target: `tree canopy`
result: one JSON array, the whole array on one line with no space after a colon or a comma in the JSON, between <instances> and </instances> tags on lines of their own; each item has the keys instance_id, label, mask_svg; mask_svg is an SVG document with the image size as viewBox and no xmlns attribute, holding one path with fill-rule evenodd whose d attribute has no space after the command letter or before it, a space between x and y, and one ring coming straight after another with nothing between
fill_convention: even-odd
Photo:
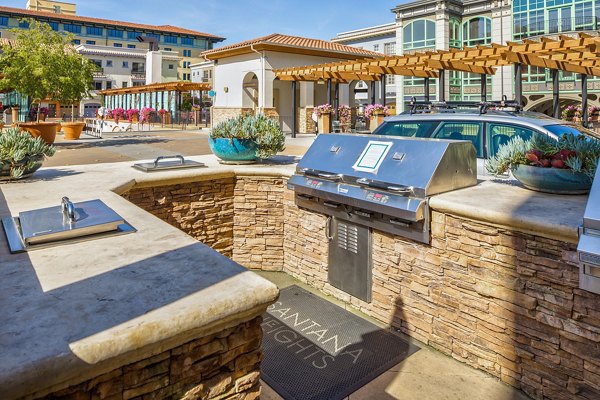
<instances>
[{"instance_id":1,"label":"tree canopy","mask_svg":"<svg viewBox=\"0 0 600 400\"><path fill-rule=\"evenodd\" d=\"M13 29L14 37L13 46L4 46L0 58L0 70L4 75L4 79L0 79L0 88L5 90L12 89L30 97L30 100L43 100L49 98L62 102L76 102L87 96L93 79L92 72L96 71L96 66L83 56L77 53L72 44L73 35L56 32L47 24L29 18L29 29Z\"/></svg>"}]
</instances>

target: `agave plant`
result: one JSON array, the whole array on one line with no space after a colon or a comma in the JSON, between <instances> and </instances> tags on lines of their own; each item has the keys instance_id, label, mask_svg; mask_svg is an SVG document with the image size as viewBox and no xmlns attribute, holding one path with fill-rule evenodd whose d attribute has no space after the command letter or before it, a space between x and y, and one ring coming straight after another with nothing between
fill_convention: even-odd
<instances>
[{"instance_id":1,"label":"agave plant","mask_svg":"<svg viewBox=\"0 0 600 400\"><path fill-rule=\"evenodd\" d=\"M34 138L27 132L22 132L17 128L7 128L0 136L0 178L7 177L10 179L18 179L26 176L32 173L40 167L45 157L49 157L55 155L55 147L47 144L40 137Z\"/></svg>"},{"instance_id":2,"label":"agave plant","mask_svg":"<svg viewBox=\"0 0 600 400\"><path fill-rule=\"evenodd\" d=\"M221 122L214 127L210 134L211 138L247 139L253 141L257 147L256 156L264 159L276 154L284 150L285 136L279 127L279 122L262 114L256 115L243 115Z\"/></svg>"},{"instance_id":3,"label":"agave plant","mask_svg":"<svg viewBox=\"0 0 600 400\"><path fill-rule=\"evenodd\" d=\"M581 172L585 174L593 181L600 156L600 141L582 135L578 136L566 134L556 140L545 136L537 135L528 141L518 137L511 139L507 144L500 147L495 157L490 158L486 166L487 171L495 175L504 174L509 168L524 164L544 168L569 169L575 172Z\"/></svg>"}]
</instances>

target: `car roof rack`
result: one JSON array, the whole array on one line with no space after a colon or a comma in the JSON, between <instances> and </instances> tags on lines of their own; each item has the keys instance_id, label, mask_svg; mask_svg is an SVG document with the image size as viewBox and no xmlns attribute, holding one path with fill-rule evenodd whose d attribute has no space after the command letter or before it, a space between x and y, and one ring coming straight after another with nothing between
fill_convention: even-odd
<instances>
[{"instance_id":1,"label":"car roof rack","mask_svg":"<svg viewBox=\"0 0 600 400\"><path fill-rule=\"evenodd\" d=\"M409 114L438 112L441 113L451 113L460 108L478 108L479 114L483 114L487 113L488 109L495 109L512 108L517 113L522 111L522 106L515 100L508 100L505 94L502 100L498 101L442 101L417 101L415 97L412 97L409 104L411 107Z\"/></svg>"}]
</instances>

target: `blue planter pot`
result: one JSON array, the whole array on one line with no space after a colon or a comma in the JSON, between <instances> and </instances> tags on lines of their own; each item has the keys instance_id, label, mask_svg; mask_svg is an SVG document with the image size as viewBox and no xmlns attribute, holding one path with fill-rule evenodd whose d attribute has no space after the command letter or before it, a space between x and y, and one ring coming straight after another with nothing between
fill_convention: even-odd
<instances>
[{"instance_id":1,"label":"blue planter pot","mask_svg":"<svg viewBox=\"0 0 600 400\"><path fill-rule=\"evenodd\" d=\"M236 164L242 164L255 163L257 158L256 155L256 145L253 141L246 139L213 138L212 138L209 138L209 145L213 153L225 163Z\"/></svg>"},{"instance_id":2,"label":"blue planter pot","mask_svg":"<svg viewBox=\"0 0 600 400\"><path fill-rule=\"evenodd\" d=\"M590 191L592 181L586 174L568 169L545 168L526 165L519 165L512 170L512 175L526 187L526 188L542 192L557 194L584 194Z\"/></svg>"}]
</instances>

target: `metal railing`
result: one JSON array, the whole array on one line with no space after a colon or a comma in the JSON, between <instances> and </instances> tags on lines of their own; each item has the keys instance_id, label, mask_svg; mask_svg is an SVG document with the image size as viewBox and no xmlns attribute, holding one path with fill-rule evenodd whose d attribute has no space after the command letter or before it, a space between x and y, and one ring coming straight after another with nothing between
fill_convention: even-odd
<instances>
[{"instance_id":1,"label":"metal railing","mask_svg":"<svg viewBox=\"0 0 600 400\"><path fill-rule=\"evenodd\" d=\"M514 32L514 38L521 39L531 36L578 31L598 30L600 25L599 22L600 18L589 16L583 16L581 17L575 17L556 19L545 19L528 24L520 25L515 21Z\"/></svg>"}]
</instances>

